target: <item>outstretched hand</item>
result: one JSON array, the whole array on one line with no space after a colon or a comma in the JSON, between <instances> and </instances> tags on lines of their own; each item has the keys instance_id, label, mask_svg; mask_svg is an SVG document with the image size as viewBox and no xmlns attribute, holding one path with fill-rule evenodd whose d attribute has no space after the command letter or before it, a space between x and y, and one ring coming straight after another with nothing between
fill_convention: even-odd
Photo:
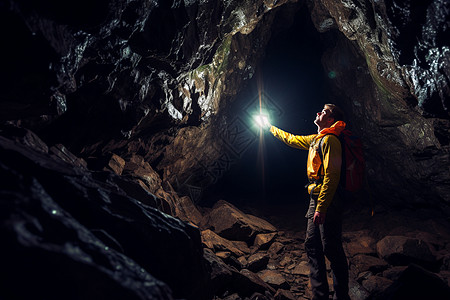
<instances>
[{"instance_id":1,"label":"outstretched hand","mask_svg":"<svg viewBox=\"0 0 450 300\"><path fill-rule=\"evenodd\" d=\"M313 223L317 225L323 224L325 222L325 218L326 214L327 213L321 212L316 211L313 218Z\"/></svg>"}]
</instances>

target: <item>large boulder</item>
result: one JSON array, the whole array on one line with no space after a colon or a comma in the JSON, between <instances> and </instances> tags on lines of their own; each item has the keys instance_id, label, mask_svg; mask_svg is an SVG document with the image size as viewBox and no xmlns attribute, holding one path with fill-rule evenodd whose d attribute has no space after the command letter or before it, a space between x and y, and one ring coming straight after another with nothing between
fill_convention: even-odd
<instances>
[{"instance_id":1,"label":"large boulder","mask_svg":"<svg viewBox=\"0 0 450 300\"><path fill-rule=\"evenodd\" d=\"M350 267L353 272L357 275L363 272L369 271L375 274L381 272L389 267L388 263L382 259L375 257L367 255L359 254L361 255L357 255L350 260Z\"/></svg>"},{"instance_id":2,"label":"large boulder","mask_svg":"<svg viewBox=\"0 0 450 300\"><path fill-rule=\"evenodd\" d=\"M129 196L109 178L118 176L110 172L106 178L103 173L91 173L81 166L54 157L44 152L35 150L0 136L0 163L2 199L10 199L2 202L1 221L2 234L7 240L3 248L2 274L8 275L2 281L2 292L17 293L19 298L26 295L39 298L69 298L82 292L81 298L114 297L114 293L125 298L152 298L151 294L155 292L155 299L170 299L168 290L172 290L174 297L190 299L205 299L209 297L204 289L210 278L198 229L159 211ZM10 298L6 294L0 296Z\"/></svg>"},{"instance_id":3,"label":"large boulder","mask_svg":"<svg viewBox=\"0 0 450 300\"><path fill-rule=\"evenodd\" d=\"M210 286L204 288L206 289L210 289L212 293L217 295L222 293L226 291L233 279L233 275L236 271L231 268L223 262L220 258L215 255L213 251L209 249L205 249L204 254L205 259L207 260L210 266L211 270L211 277Z\"/></svg>"},{"instance_id":4,"label":"large boulder","mask_svg":"<svg viewBox=\"0 0 450 300\"><path fill-rule=\"evenodd\" d=\"M25 150L0 137L1 151L0 174L3 179L0 183L0 195L5 201L1 201L0 228L3 242L1 260L2 270L0 299L91 299L95 298L114 299L154 299L169 300L173 299L171 290L168 285L152 276L150 268L144 268L122 252L124 245L98 227L94 228L85 226L75 219L71 213L58 204L58 200L49 194L46 189L32 173L39 168L38 164L46 164L47 180L51 180L54 176L73 176L77 173L66 169L67 173L57 173L47 156L42 155L32 156L37 160L36 164L29 160L30 156L24 156ZM17 171L12 170L10 166L21 162L24 169ZM88 216L93 211L87 204L83 209ZM154 212L148 211L149 219ZM62 169L68 167L61 164ZM77 200L71 196L72 201Z\"/></svg>"},{"instance_id":5,"label":"large boulder","mask_svg":"<svg viewBox=\"0 0 450 300\"><path fill-rule=\"evenodd\" d=\"M377 243L377 252L381 258L386 260L393 265L406 265L413 262L429 267L435 266L437 263L436 256L432 253L431 248L427 242L419 239L402 236L386 236Z\"/></svg>"},{"instance_id":6,"label":"large boulder","mask_svg":"<svg viewBox=\"0 0 450 300\"><path fill-rule=\"evenodd\" d=\"M264 294L268 291L272 294L275 294L275 290L269 285L264 281L256 274L247 269L240 270L239 282L236 282L235 285L238 286L243 296L248 296L252 295L255 291Z\"/></svg>"},{"instance_id":7,"label":"large boulder","mask_svg":"<svg viewBox=\"0 0 450 300\"><path fill-rule=\"evenodd\" d=\"M425 269L415 264L411 264L400 274L399 278L392 283L382 294L375 298L380 300L385 299L436 299L441 300L450 299L450 288L446 282L436 274Z\"/></svg>"},{"instance_id":8,"label":"large boulder","mask_svg":"<svg viewBox=\"0 0 450 300\"><path fill-rule=\"evenodd\" d=\"M206 218L207 226L213 229L213 231L225 238L232 240L250 241L252 239L259 233L268 233L275 232L277 229L270 223L258 217L246 214L231 204L223 200L219 200L214 206Z\"/></svg>"},{"instance_id":9,"label":"large boulder","mask_svg":"<svg viewBox=\"0 0 450 300\"><path fill-rule=\"evenodd\" d=\"M201 232L202 242L206 247L214 251L228 251L232 253L236 256L239 257L245 255L244 251L240 250L238 245L237 245L231 241L228 240L223 238L216 234L212 231L208 229Z\"/></svg>"},{"instance_id":10,"label":"large boulder","mask_svg":"<svg viewBox=\"0 0 450 300\"><path fill-rule=\"evenodd\" d=\"M358 254L365 254L367 255L376 254L376 240L369 235L368 231L362 230L358 231L343 232L343 246L348 257L352 257Z\"/></svg>"},{"instance_id":11,"label":"large boulder","mask_svg":"<svg viewBox=\"0 0 450 300\"><path fill-rule=\"evenodd\" d=\"M284 277L279 271L275 270L268 270L268 269L262 271L258 274L264 282L265 282L271 286L276 289L289 289L290 287L289 283L288 283Z\"/></svg>"},{"instance_id":12,"label":"large boulder","mask_svg":"<svg viewBox=\"0 0 450 300\"><path fill-rule=\"evenodd\" d=\"M248 257L247 262L247 267L250 271L257 272L262 270L266 268L270 258L268 254L263 252L258 252Z\"/></svg>"},{"instance_id":13,"label":"large boulder","mask_svg":"<svg viewBox=\"0 0 450 300\"><path fill-rule=\"evenodd\" d=\"M369 276L367 279L362 282L362 286L367 290L372 297L375 297L381 295L387 288L391 286L392 282L392 281L386 278L379 276Z\"/></svg>"}]
</instances>

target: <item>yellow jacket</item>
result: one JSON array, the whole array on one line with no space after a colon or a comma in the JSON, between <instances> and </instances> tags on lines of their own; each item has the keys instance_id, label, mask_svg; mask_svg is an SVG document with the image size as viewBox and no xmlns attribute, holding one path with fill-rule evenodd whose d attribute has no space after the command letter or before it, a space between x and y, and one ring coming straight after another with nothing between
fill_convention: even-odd
<instances>
[{"instance_id":1,"label":"yellow jacket","mask_svg":"<svg viewBox=\"0 0 450 300\"><path fill-rule=\"evenodd\" d=\"M312 191L315 195L319 194L317 202L316 211L325 213L332 200L339 184L342 160L342 151L340 142L337 137L345 128L346 124L342 121L338 121L328 128L324 129L318 134L314 134L305 136L295 135L286 132L272 125L270 131L275 137L292 147L305 150L309 150L307 164L307 177L312 181L323 179L318 184L312 183L308 185L308 194ZM325 137L322 145L323 161L323 166L321 169L322 162L320 158L318 147L322 137ZM335 136L329 134L335 134Z\"/></svg>"}]
</instances>

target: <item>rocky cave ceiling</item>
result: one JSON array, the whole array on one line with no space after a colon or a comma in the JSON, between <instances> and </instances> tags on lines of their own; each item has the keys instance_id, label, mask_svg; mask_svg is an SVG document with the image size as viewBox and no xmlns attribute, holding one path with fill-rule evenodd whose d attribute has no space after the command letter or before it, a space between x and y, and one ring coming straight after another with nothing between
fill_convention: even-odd
<instances>
[{"instance_id":1,"label":"rocky cave ceiling","mask_svg":"<svg viewBox=\"0 0 450 300\"><path fill-rule=\"evenodd\" d=\"M241 90L248 84L255 85L260 63L271 36L290 27L298 11L308 10L323 45L323 72L339 75L326 83L332 99L347 110L356 132L364 138L368 164L368 179L374 191L381 191L400 203L427 203L432 199L448 203L450 175L448 165L449 129L449 90L448 1L352 1L160 1L70 1L63 4L48 0L35 3L24 1L10 1L2 4L3 39L8 45L2 59L4 77L1 92L1 120L32 129L49 144L61 143L90 163L113 153L125 158L135 153L143 156L161 176L163 181L180 182L199 187L206 187L216 180L204 175L225 151L222 137L234 124L226 111ZM316 97L303 106L310 107L327 101Z\"/></svg>"},{"instance_id":2,"label":"rocky cave ceiling","mask_svg":"<svg viewBox=\"0 0 450 300\"><path fill-rule=\"evenodd\" d=\"M262 168L256 164L259 133L246 122L259 100L259 92L274 116L274 123L289 131L315 130L311 125L314 112L326 102L336 102L347 111L353 131L363 139L367 164L368 196L387 207L436 207L447 213L450 200L450 33L450 3L445 0L324 0L178 1L121 0L105 1L8 0L0 2L0 29L2 36L0 107L1 172L6 181L2 182L2 195L16 200L1 203L10 242L15 245L14 230L22 237L50 234L59 248L59 236L77 233L89 246L82 251L102 252L111 265L126 266L117 281L136 276L128 283L149 299L156 293L167 295L166 286L157 281L151 290L142 285L150 276L119 253L125 252L146 269L151 269L180 296L196 300L205 276L197 232L185 224L171 219L157 210L143 209L143 203L195 224L197 214L179 210L181 203L200 196L202 191L216 192L221 188L240 190L245 186L250 174L260 174ZM303 159L298 153L267 151L265 160L281 162L266 179L273 178L275 190L280 180L292 184L303 180L297 169L293 171L282 165L303 168ZM176 276L159 261L141 252L141 248L158 256L179 257L169 248L180 244L192 260L174 262L185 271ZM83 265L73 274L89 274L88 279L107 287L110 282ZM10 248L11 255L18 251L26 257L30 253L46 259L47 248L42 252L33 252L26 247ZM103 252L97 244L96 237L119 252ZM127 296L129 291L115 285L109 294ZM152 245L159 237L171 246L154 249ZM62 222L64 229L53 229L54 222ZM118 226L136 234L136 239L132 238ZM13 272L11 281L24 275ZM23 223L9 221L23 216ZM17 263L24 267L31 262L24 260ZM197 281L180 285L187 278ZM63 247L60 253L74 254ZM269 150L275 149L265 137ZM31 244L40 240L29 238Z\"/></svg>"}]
</instances>

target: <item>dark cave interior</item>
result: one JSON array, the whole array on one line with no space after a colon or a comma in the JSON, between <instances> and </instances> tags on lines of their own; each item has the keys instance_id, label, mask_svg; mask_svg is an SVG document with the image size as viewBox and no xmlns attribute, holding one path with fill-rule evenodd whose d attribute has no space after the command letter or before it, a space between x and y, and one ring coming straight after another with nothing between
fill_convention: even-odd
<instances>
[{"instance_id":1,"label":"dark cave interior","mask_svg":"<svg viewBox=\"0 0 450 300\"><path fill-rule=\"evenodd\" d=\"M305 160L307 156L307 151L300 151L286 146L266 133L262 134L262 141L260 145L261 132L254 125L252 119L247 110L242 111L242 106L247 106L249 101L258 102L258 91L259 81L262 81L262 102L267 101L269 107L275 106L273 113L272 124L295 134L311 134L316 132L317 128L313 123L316 113L321 110L325 103L338 103L331 95L331 90L327 85L329 78L323 68L321 61L325 43L332 44L334 31L321 34L316 31L306 8L302 8L295 14L293 22L289 28L282 29L274 34L268 44L257 75L248 82L246 88L236 96L236 100L231 104L229 115L236 116L245 122L255 136L248 134L250 140L253 136L254 142L243 153L238 161L234 161L211 192L213 198L222 197L228 201L235 202L252 202L257 205L259 201L275 204L302 202L307 200L307 195L297 188L307 183Z\"/></svg>"}]
</instances>

